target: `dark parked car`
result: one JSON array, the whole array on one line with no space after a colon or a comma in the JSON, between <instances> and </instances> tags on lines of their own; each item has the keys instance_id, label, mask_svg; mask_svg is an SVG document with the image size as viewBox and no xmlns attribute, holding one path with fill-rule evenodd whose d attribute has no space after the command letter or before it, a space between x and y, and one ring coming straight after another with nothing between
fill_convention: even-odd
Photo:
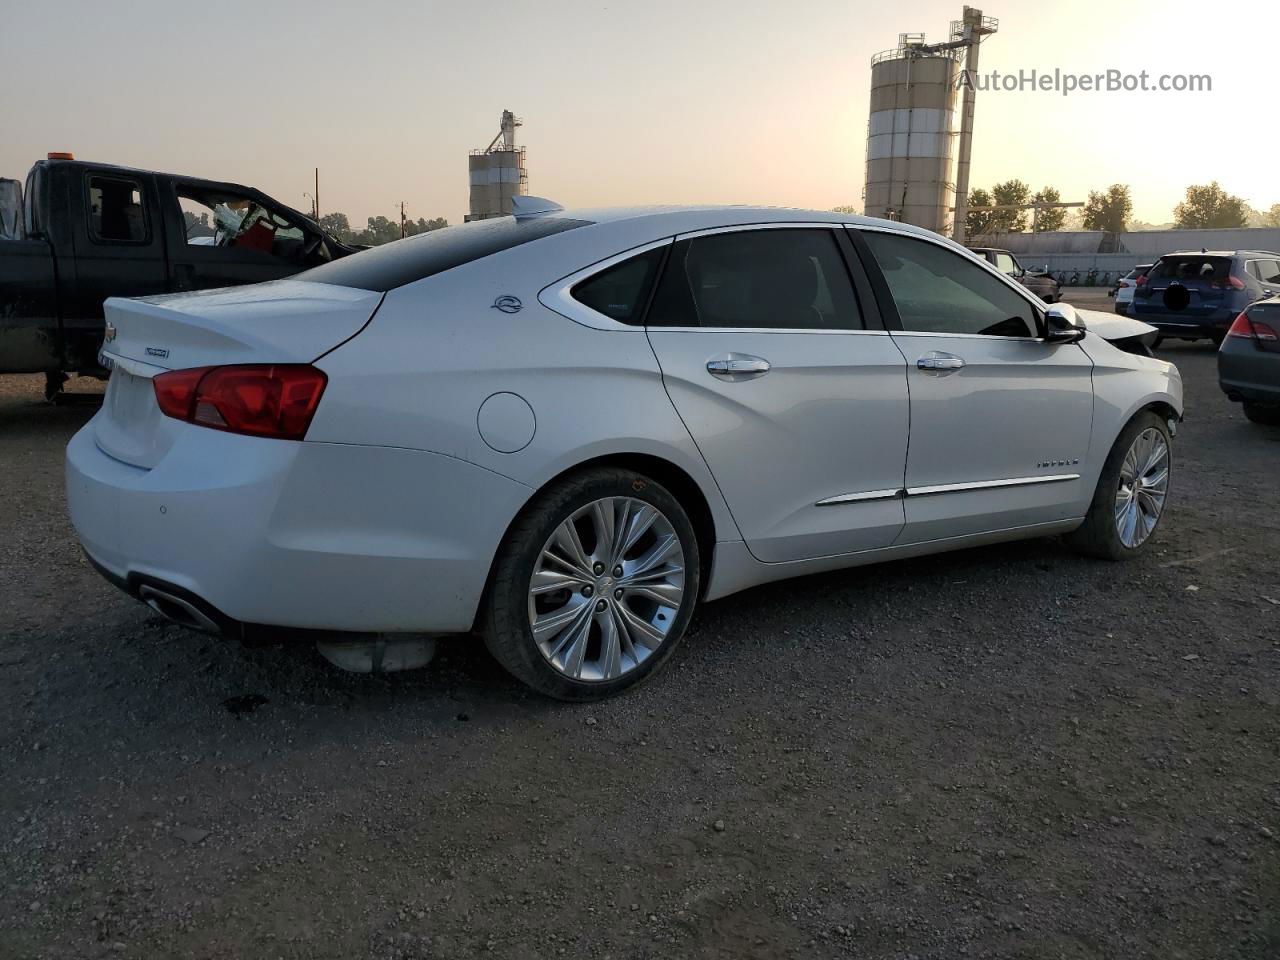
<instances>
[{"instance_id":1,"label":"dark parked car","mask_svg":"<svg viewBox=\"0 0 1280 960\"><path fill-rule=\"evenodd\" d=\"M1219 385L1229 399L1242 404L1244 413L1249 420L1263 424L1280 425L1280 297L1253 302L1239 315L1228 330L1218 354Z\"/></svg>"},{"instance_id":2,"label":"dark parked car","mask_svg":"<svg viewBox=\"0 0 1280 960\"><path fill-rule=\"evenodd\" d=\"M104 333L103 302L109 296L134 297L280 279L355 251L322 231L316 221L247 186L70 159L70 155L51 155L33 166L21 191L14 181L4 181L4 230L0 232L0 373L45 372L49 397L55 395L68 373L102 374L97 360Z\"/></svg>"},{"instance_id":3,"label":"dark parked car","mask_svg":"<svg viewBox=\"0 0 1280 960\"><path fill-rule=\"evenodd\" d=\"M1280 254L1262 251L1181 251L1161 256L1145 277L1138 278L1129 315L1156 327L1164 338L1209 339L1220 345L1235 319L1251 302L1280 293Z\"/></svg>"},{"instance_id":4,"label":"dark parked car","mask_svg":"<svg viewBox=\"0 0 1280 960\"><path fill-rule=\"evenodd\" d=\"M1024 269L1012 253L1001 248L971 248L973 253L984 258L999 270L1012 277L1047 303L1057 302L1060 298L1060 288L1058 282L1047 272L1039 272Z\"/></svg>"}]
</instances>

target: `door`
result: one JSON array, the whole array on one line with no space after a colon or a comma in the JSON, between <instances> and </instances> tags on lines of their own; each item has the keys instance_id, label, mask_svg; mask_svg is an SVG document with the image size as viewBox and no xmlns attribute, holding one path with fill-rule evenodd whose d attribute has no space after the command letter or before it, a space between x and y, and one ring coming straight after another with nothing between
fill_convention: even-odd
<instances>
[{"instance_id":1,"label":"door","mask_svg":"<svg viewBox=\"0 0 1280 960\"><path fill-rule=\"evenodd\" d=\"M102 341L104 300L109 297L138 297L165 293L168 287L164 248L164 232L159 213L154 182L152 175L89 169L82 174L78 190L73 183L72 200L75 251L75 282L62 289L66 369L93 367Z\"/></svg>"},{"instance_id":2,"label":"door","mask_svg":"<svg viewBox=\"0 0 1280 960\"><path fill-rule=\"evenodd\" d=\"M859 230L869 256L882 272L882 305L895 342L900 346L908 365L911 424L906 470L905 525L899 544L938 540L1071 518L1088 496L1080 479L1089 451L1093 405L1092 362L1078 344L1050 345L1040 338L1042 319L1035 305L1017 286L942 243L891 232Z\"/></svg>"},{"instance_id":3,"label":"door","mask_svg":"<svg viewBox=\"0 0 1280 960\"><path fill-rule=\"evenodd\" d=\"M753 555L766 563L848 553L890 545L904 526L901 492L908 425L908 403L904 359L881 326L871 291L859 267L851 273L852 248L839 226L782 224L712 231L677 238L645 321L668 394L706 460Z\"/></svg>"}]
</instances>

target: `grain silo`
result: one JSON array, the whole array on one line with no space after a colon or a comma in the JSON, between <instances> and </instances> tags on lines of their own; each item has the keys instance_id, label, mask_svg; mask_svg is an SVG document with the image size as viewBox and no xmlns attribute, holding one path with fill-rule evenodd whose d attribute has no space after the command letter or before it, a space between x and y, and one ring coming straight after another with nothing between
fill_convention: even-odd
<instances>
[{"instance_id":1,"label":"grain silo","mask_svg":"<svg viewBox=\"0 0 1280 960\"><path fill-rule=\"evenodd\" d=\"M469 213L464 220L478 220L512 214L511 197L527 193L528 177L525 165L525 148L515 145L515 129L523 123L509 110L502 113L500 131L487 148L472 151L468 159L470 187Z\"/></svg>"},{"instance_id":2,"label":"grain silo","mask_svg":"<svg viewBox=\"0 0 1280 960\"><path fill-rule=\"evenodd\" d=\"M928 52L920 34L901 34L898 48L878 54L872 61L871 107L867 145L865 213L869 216L900 220L942 233L947 232L956 197L952 169L957 81L960 67L953 51Z\"/></svg>"},{"instance_id":3,"label":"grain silo","mask_svg":"<svg viewBox=\"0 0 1280 960\"><path fill-rule=\"evenodd\" d=\"M926 45L923 34L900 34L898 48L880 53L873 58L864 201L866 215L904 221L944 234L949 232L962 241L974 104L974 77L977 71L979 43L998 29L998 20L983 16L981 10L966 6L961 20L951 22L949 41ZM956 118L959 89L963 88L961 117ZM961 82L966 73L970 82Z\"/></svg>"}]
</instances>

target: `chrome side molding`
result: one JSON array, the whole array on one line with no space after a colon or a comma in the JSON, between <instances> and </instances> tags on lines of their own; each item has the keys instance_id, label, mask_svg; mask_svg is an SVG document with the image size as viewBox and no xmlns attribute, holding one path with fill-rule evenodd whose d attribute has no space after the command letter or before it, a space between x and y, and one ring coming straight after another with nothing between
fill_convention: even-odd
<instances>
[{"instance_id":1,"label":"chrome side molding","mask_svg":"<svg viewBox=\"0 0 1280 960\"><path fill-rule=\"evenodd\" d=\"M906 489L907 496L922 496L956 492L964 492L989 489L1071 481L1080 479L1080 474L1063 474L1058 475L1010 478L997 480L924 486Z\"/></svg>"},{"instance_id":2,"label":"chrome side molding","mask_svg":"<svg viewBox=\"0 0 1280 960\"><path fill-rule=\"evenodd\" d=\"M903 489L866 491L838 495L818 501L814 506L827 506L917 496L924 496L948 493L963 492L1061 482L1067 482L1080 479L1080 474L1057 475L1011 478L998 480L932 485Z\"/></svg>"},{"instance_id":3,"label":"chrome side molding","mask_svg":"<svg viewBox=\"0 0 1280 960\"><path fill-rule=\"evenodd\" d=\"M879 490L844 494L817 501L816 506L827 506L886 499L896 499L902 497L906 491L899 489Z\"/></svg>"}]
</instances>

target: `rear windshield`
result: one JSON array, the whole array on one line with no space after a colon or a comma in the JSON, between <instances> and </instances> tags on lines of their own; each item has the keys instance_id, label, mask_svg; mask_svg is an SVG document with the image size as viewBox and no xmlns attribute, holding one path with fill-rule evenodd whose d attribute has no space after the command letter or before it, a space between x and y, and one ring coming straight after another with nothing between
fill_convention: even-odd
<instances>
[{"instance_id":1,"label":"rear windshield","mask_svg":"<svg viewBox=\"0 0 1280 960\"><path fill-rule=\"evenodd\" d=\"M590 224L591 221L551 217L542 217L519 220L512 217L499 217L431 231L363 251L295 275L294 279L332 284L383 292L517 246L525 243Z\"/></svg>"},{"instance_id":2,"label":"rear windshield","mask_svg":"<svg viewBox=\"0 0 1280 960\"><path fill-rule=\"evenodd\" d=\"M1222 257L1198 255L1183 255L1162 258L1151 271L1152 280L1166 279L1187 282L1208 282L1225 279L1230 275L1232 262L1231 257Z\"/></svg>"}]
</instances>

